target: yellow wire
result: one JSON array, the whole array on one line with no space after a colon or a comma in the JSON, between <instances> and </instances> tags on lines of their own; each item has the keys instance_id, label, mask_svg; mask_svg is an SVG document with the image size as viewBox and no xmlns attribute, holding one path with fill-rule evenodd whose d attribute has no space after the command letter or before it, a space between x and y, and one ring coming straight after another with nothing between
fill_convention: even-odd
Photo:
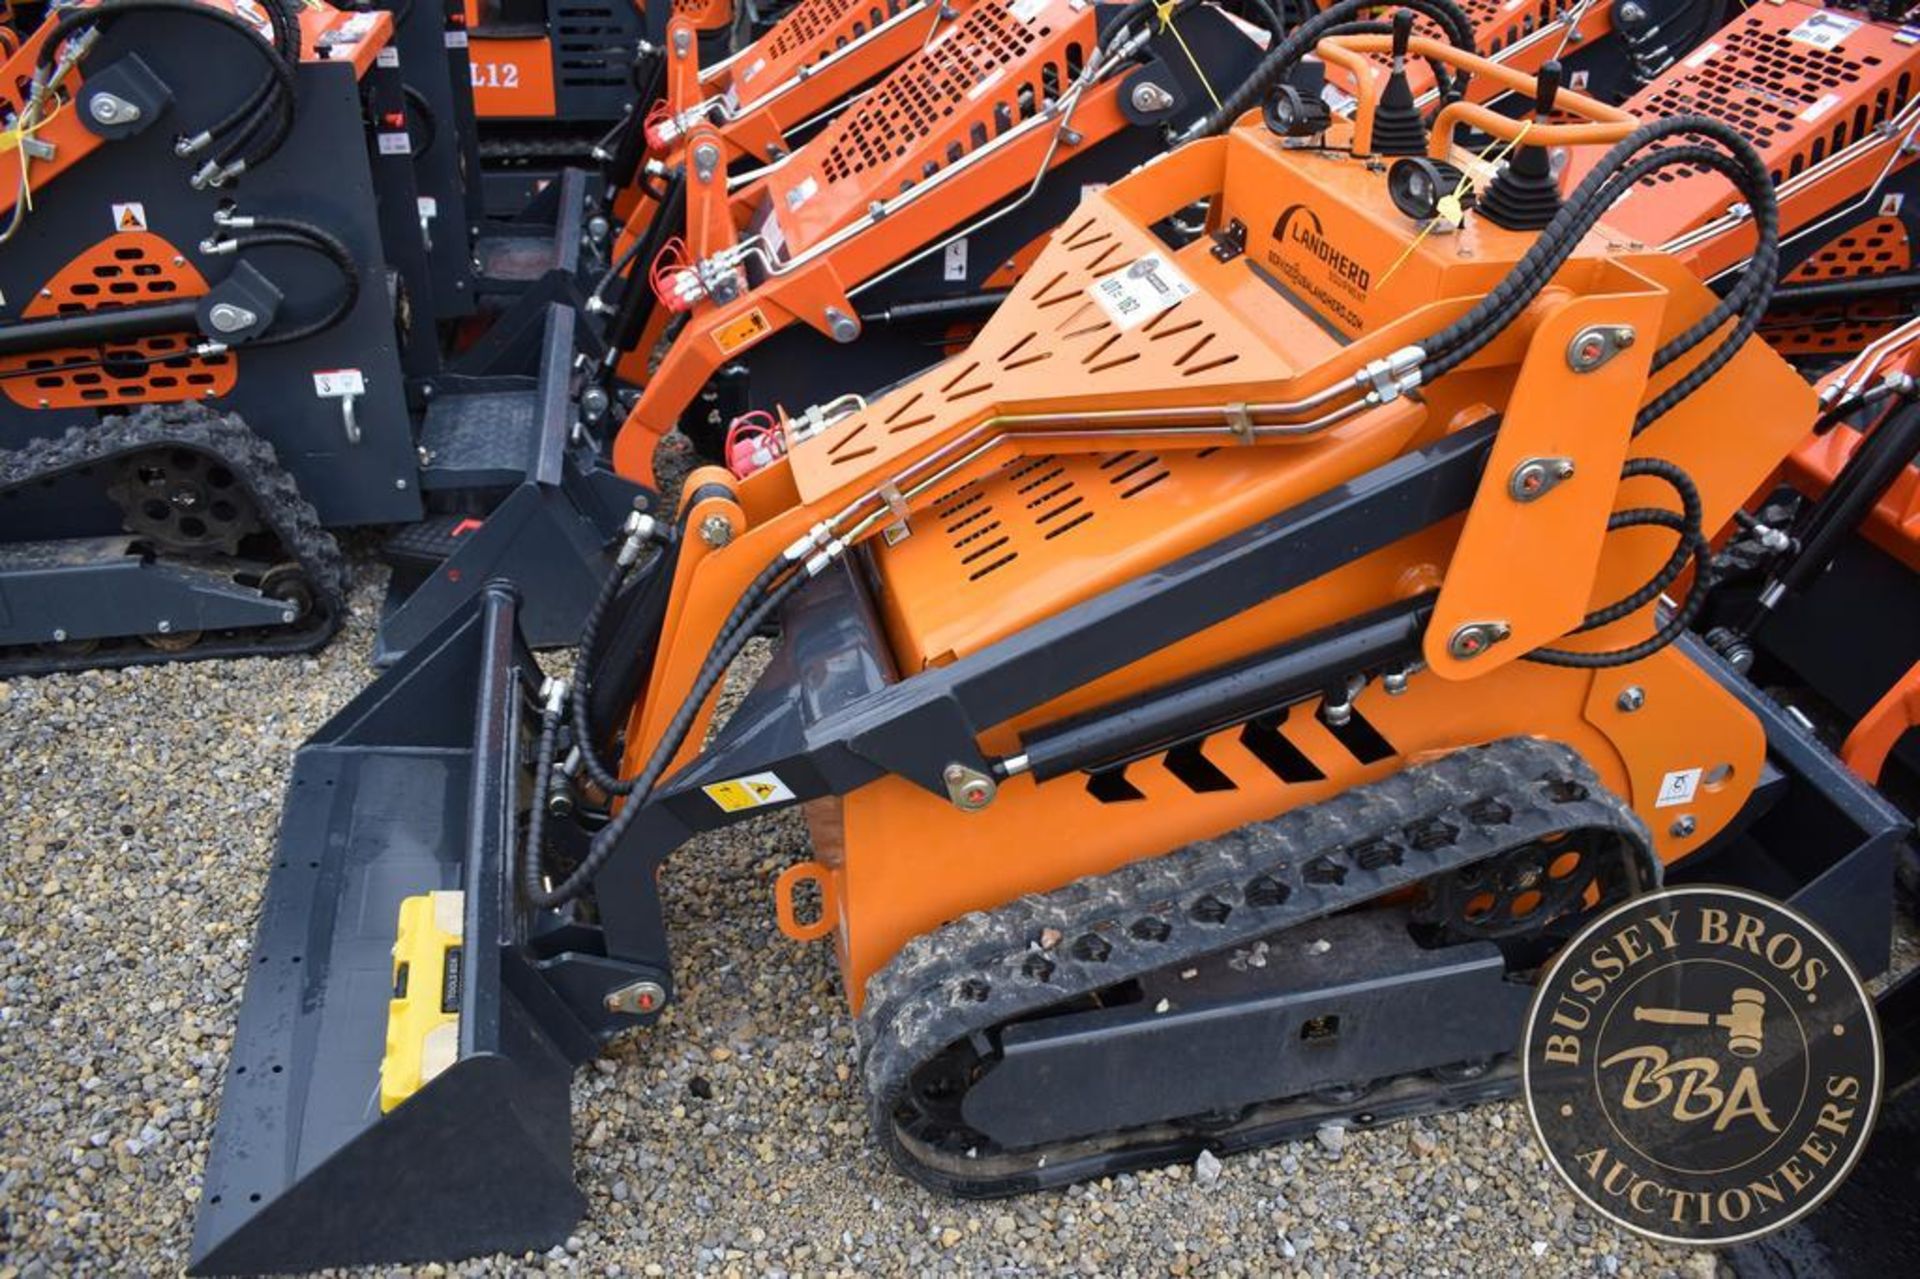
<instances>
[{"instance_id":1,"label":"yellow wire","mask_svg":"<svg viewBox=\"0 0 1920 1279\"><path fill-rule=\"evenodd\" d=\"M56 96L53 100L53 109L43 118L23 129L17 126L0 132L0 153L10 150L15 150L19 158L20 188L18 198L23 201L28 212L32 212L34 208L30 178L29 159L25 141L35 135L59 115L64 106L64 100Z\"/></svg>"},{"instance_id":2,"label":"yellow wire","mask_svg":"<svg viewBox=\"0 0 1920 1279\"><path fill-rule=\"evenodd\" d=\"M1223 107L1222 101L1183 36L1172 22L1173 10L1182 0L1155 0L1156 15L1160 18L1163 30L1171 33L1203 85L1217 110Z\"/></svg>"},{"instance_id":3,"label":"yellow wire","mask_svg":"<svg viewBox=\"0 0 1920 1279\"><path fill-rule=\"evenodd\" d=\"M1464 209L1459 205L1471 182L1470 174L1464 174L1453 192L1436 202L1436 210L1442 216L1429 220L1380 278L1378 285L1383 286L1412 255L1441 220L1456 228L1464 222ZM1476 158L1487 167L1497 164L1528 134L1534 122L1530 119L1522 123L1522 128L1495 153L1493 143Z\"/></svg>"}]
</instances>

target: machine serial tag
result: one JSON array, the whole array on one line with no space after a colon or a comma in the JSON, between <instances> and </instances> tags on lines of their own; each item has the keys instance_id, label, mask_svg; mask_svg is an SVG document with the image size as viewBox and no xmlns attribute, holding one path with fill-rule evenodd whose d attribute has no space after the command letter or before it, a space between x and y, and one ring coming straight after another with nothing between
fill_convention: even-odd
<instances>
[{"instance_id":1,"label":"machine serial tag","mask_svg":"<svg viewBox=\"0 0 1920 1279\"><path fill-rule=\"evenodd\" d=\"M1118 329L1127 330L1172 307L1195 293L1195 286L1161 255L1150 254L1121 269L1094 282L1088 289Z\"/></svg>"},{"instance_id":2,"label":"machine serial tag","mask_svg":"<svg viewBox=\"0 0 1920 1279\"><path fill-rule=\"evenodd\" d=\"M702 786L704 791L723 811L731 813L797 799L795 794L774 772L763 772Z\"/></svg>"},{"instance_id":3,"label":"machine serial tag","mask_svg":"<svg viewBox=\"0 0 1920 1279\"><path fill-rule=\"evenodd\" d=\"M1701 768L1670 771L1664 775L1655 803L1656 808L1664 808L1693 802L1704 774Z\"/></svg>"},{"instance_id":4,"label":"machine serial tag","mask_svg":"<svg viewBox=\"0 0 1920 1279\"><path fill-rule=\"evenodd\" d=\"M1824 50L1831 50L1860 28L1862 22L1827 12L1818 12L1807 18L1788 33L1789 39Z\"/></svg>"},{"instance_id":5,"label":"machine serial tag","mask_svg":"<svg viewBox=\"0 0 1920 1279\"><path fill-rule=\"evenodd\" d=\"M359 369L339 369L324 371L316 371L313 375L316 396L323 398L362 397L366 392L364 377Z\"/></svg>"}]
</instances>

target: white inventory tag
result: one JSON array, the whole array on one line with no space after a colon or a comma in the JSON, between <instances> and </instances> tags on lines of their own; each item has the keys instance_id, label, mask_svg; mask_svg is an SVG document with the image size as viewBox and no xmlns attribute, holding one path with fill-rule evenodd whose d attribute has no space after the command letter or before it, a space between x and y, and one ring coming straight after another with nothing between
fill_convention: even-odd
<instances>
[{"instance_id":1,"label":"white inventory tag","mask_svg":"<svg viewBox=\"0 0 1920 1279\"><path fill-rule=\"evenodd\" d=\"M968 240L963 237L946 245L943 251L943 280L950 282L963 281L967 278L968 260Z\"/></svg>"},{"instance_id":2,"label":"white inventory tag","mask_svg":"<svg viewBox=\"0 0 1920 1279\"><path fill-rule=\"evenodd\" d=\"M1170 308L1197 291L1190 281L1160 255L1150 254L1119 270L1095 281L1088 290L1118 329L1127 330Z\"/></svg>"},{"instance_id":3,"label":"white inventory tag","mask_svg":"<svg viewBox=\"0 0 1920 1279\"><path fill-rule=\"evenodd\" d=\"M455 49L469 47L469 37L467 32L463 30L450 30L445 33L444 41L445 47Z\"/></svg>"},{"instance_id":4,"label":"white inventory tag","mask_svg":"<svg viewBox=\"0 0 1920 1279\"><path fill-rule=\"evenodd\" d=\"M377 144L379 152L384 155L409 155L412 151L410 136L405 132L382 132L377 135Z\"/></svg>"},{"instance_id":5,"label":"white inventory tag","mask_svg":"<svg viewBox=\"0 0 1920 1279\"><path fill-rule=\"evenodd\" d=\"M381 67L396 68L400 66L400 56L398 50L390 46L381 49L376 56L376 64Z\"/></svg>"},{"instance_id":6,"label":"white inventory tag","mask_svg":"<svg viewBox=\"0 0 1920 1279\"><path fill-rule=\"evenodd\" d=\"M1657 809L1686 804L1693 801L1700 785L1703 773L1701 768L1670 771L1664 775L1655 803Z\"/></svg>"},{"instance_id":7,"label":"white inventory tag","mask_svg":"<svg viewBox=\"0 0 1920 1279\"><path fill-rule=\"evenodd\" d=\"M1789 39L1826 50L1836 47L1863 25L1860 21L1843 17L1828 11L1822 11L1809 16L1788 33Z\"/></svg>"},{"instance_id":8,"label":"white inventory tag","mask_svg":"<svg viewBox=\"0 0 1920 1279\"><path fill-rule=\"evenodd\" d=\"M1719 52L1721 45L1716 42L1708 41L1683 61L1682 65L1689 69L1696 69L1710 60Z\"/></svg>"},{"instance_id":9,"label":"white inventory tag","mask_svg":"<svg viewBox=\"0 0 1920 1279\"><path fill-rule=\"evenodd\" d=\"M1047 7L1049 0L1014 0L1007 10L1015 19L1023 23L1032 23Z\"/></svg>"},{"instance_id":10,"label":"white inventory tag","mask_svg":"<svg viewBox=\"0 0 1920 1279\"><path fill-rule=\"evenodd\" d=\"M357 397L365 394L365 383L362 371L358 369L339 369L313 372L313 379L316 395L322 398L336 398Z\"/></svg>"}]
</instances>

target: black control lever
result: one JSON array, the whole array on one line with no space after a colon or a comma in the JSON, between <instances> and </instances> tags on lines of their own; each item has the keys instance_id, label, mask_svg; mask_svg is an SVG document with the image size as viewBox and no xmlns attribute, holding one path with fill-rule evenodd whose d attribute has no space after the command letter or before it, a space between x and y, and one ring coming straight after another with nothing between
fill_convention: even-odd
<instances>
[{"instance_id":1,"label":"black control lever","mask_svg":"<svg viewBox=\"0 0 1920 1279\"><path fill-rule=\"evenodd\" d=\"M1541 230L1553 221L1562 204L1558 181L1553 173L1548 149L1523 141L1513 148L1507 161L1479 199L1479 214L1496 225L1512 230ZM1533 121L1543 125L1548 123L1562 82L1562 67L1558 61L1548 61L1537 72Z\"/></svg>"},{"instance_id":2,"label":"black control lever","mask_svg":"<svg viewBox=\"0 0 1920 1279\"><path fill-rule=\"evenodd\" d=\"M1427 133L1416 104L1406 72L1407 54L1415 15L1408 9L1397 9L1391 17L1392 39L1390 73L1374 111L1370 150L1377 155L1420 155L1426 152Z\"/></svg>"}]
</instances>

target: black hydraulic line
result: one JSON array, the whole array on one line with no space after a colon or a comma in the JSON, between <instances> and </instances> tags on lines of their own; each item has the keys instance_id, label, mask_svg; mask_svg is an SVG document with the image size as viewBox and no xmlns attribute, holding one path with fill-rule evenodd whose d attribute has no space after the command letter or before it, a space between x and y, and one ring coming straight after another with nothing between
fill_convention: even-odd
<instances>
[{"instance_id":1,"label":"black hydraulic line","mask_svg":"<svg viewBox=\"0 0 1920 1279\"><path fill-rule=\"evenodd\" d=\"M1920 292L1920 272L1906 271L1880 275L1816 281L1780 283L1773 293L1773 307L1780 308L1866 301L1886 297L1905 296Z\"/></svg>"},{"instance_id":2,"label":"black hydraulic line","mask_svg":"<svg viewBox=\"0 0 1920 1279\"><path fill-rule=\"evenodd\" d=\"M1432 607L1432 597L1421 595L1297 639L1267 653L1154 692L1127 705L1103 708L1021 738L1021 752L1035 781L1124 764L1318 695L1351 676L1417 658Z\"/></svg>"},{"instance_id":3,"label":"black hydraulic line","mask_svg":"<svg viewBox=\"0 0 1920 1279\"><path fill-rule=\"evenodd\" d=\"M1303 22L1275 44L1243 82L1230 91L1215 110L1203 118L1182 136L1182 141L1220 134L1235 120L1258 104L1268 92L1327 35L1340 34L1340 28L1376 11L1405 8L1433 20L1453 46L1469 53L1476 51L1473 21L1453 0L1402 0L1398 3L1382 3L1377 0L1341 0ZM1464 92L1465 74L1453 81L1454 92Z\"/></svg>"},{"instance_id":4,"label":"black hydraulic line","mask_svg":"<svg viewBox=\"0 0 1920 1279\"><path fill-rule=\"evenodd\" d=\"M255 27L230 12L210 7L195 0L107 0L95 7L66 11L54 20L56 26L37 52L36 67L41 70L49 69L57 59L59 48L74 31L88 27L99 27L121 16L138 13L162 13L182 15L217 24L243 36L245 44L262 58L279 93L284 94L289 120L295 95L292 66L280 49L261 40Z\"/></svg>"},{"instance_id":5,"label":"black hydraulic line","mask_svg":"<svg viewBox=\"0 0 1920 1279\"><path fill-rule=\"evenodd\" d=\"M1821 498L1814 502L1795 529L1796 552L1775 571L1740 630L1750 638L1785 598L1797 592L1828 567L1886 490L1920 455L1920 404L1910 402L1892 410L1868 432Z\"/></svg>"},{"instance_id":6,"label":"black hydraulic line","mask_svg":"<svg viewBox=\"0 0 1920 1279\"><path fill-rule=\"evenodd\" d=\"M403 94L411 114L419 119L423 128L424 139L413 147L416 156L423 157L430 153L439 138L440 131L438 119L425 95L412 85L403 85Z\"/></svg>"},{"instance_id":7,"label":"black hydraulic line","mask_svg":"<svg viewBox=\"0 0 1920 1279\"><path fill-rule=\"evenodd\" d=\"M619 136L615 149L606 163L604 175L609 197L633 183L647 152L648 142L644 125L645 109L664 95L665 57L658 50L640 56L635 69L636 95L633 100L634 105Z\"/></svg>"},{"instance_id":8,"label":"black hydraulic line","mask_svg":"<svg viewBox=\"0 0 1920 1279\"><path fill-rule=\"evenodd\" d=\"M0 327L0 357L9 357L78 346L106 344L180 332L184 329L197 333L198 298L162 303L30 319ZM30 370L40 372L60 370Z\"/></svg>"},{"instance_id":9,"label":"black hydraulic line","mask_svg":"<svg viewBox=\"0 0 1920 1279\"><path fill-rule=\"evenodd\" d=\"M977 293L913 302L905 302L874 310L860 312L861 323L889 325L942 320L967 319L991 314L1009 295L1008 290L991 290Z\"/></svg>"},{"instance_id":10,"label":"black hydraulic line","mask_svg":"<svg viewBox=\"0 0 1920 1279\"><path fill-rule=\"evenodd\" d=\"M610 360L636 347L657 301L651 286L650 271L653 260L668 240L682 232L686 218L685 173L682 169L675 171L666 188L666 193L632 257L633 262L607 335Z\"/></svg>"},{"instance_id":11,"label":"black hydraulic line","mask_svg":"<svg viewBox=\"0 0 1920 1279\"><path fill-rule=\"evenodd\" d=\"M1608 532L1631 527L1665 527L1677 533L1680 539L1673 553L1652 579L1627 596L1588 614L1574 633L1584 633L1619 620L1648 605L1677 579L1691 558L1696 574L1686 597L1646 640L1614 650L1586 651L1552 647L1540 647L1523 655L1524 660L1551 666L1591 669L1632 664L1656 653L1686 633L1704 605L1714 581L1711 546L1701 529L1703 508L1697 487L1683 469L1661 458L1633 458L1622 469L1622 477L1648 476L1666 481L1681 496L1682 510L1678 512L1657 508L1638 508L1615 512L1608 520Z\"/></svg>"},{"instance_id":12,"label":"black hydraulic line","mask_svg":"<svg viewBox=\"0 0 1920 1279\"><path fill-rule=\"evenodd\" d=\"M232 242L237 253L252 248L279 247L298 248L321 255L333 264L341 276L342 289L333 306L325 314L282 331L271 331L246 343L250 347L278 346L305 340L331 329L346 319L358 302L361 287L359 265L348 246L325 229L302 220L278 216L253 216L247 233L235 237Z\"/></svg>"},{"instance_id":13,"label":"black hydraulic line","mask_svg":"<svg viewBox=\"0 0 1920 1279\"><path fill-rule=\"evenodd\" d=\"M529 904L540 909L554 909L577 899L585 893L613 854L621 838L647 806L647 799L684 743L700 711L742 649L810 575L798 565L780 556L767 566L738 601L685 697L640 773L625 783L628 799L615 817L592 837L587 854L556 888L546 889L536 822L530 818L522 862L522 892ZM552 743L543 732L544 754L537 765L535 795L544 798L551 781Z\"/></svg>"}]
</instances>

